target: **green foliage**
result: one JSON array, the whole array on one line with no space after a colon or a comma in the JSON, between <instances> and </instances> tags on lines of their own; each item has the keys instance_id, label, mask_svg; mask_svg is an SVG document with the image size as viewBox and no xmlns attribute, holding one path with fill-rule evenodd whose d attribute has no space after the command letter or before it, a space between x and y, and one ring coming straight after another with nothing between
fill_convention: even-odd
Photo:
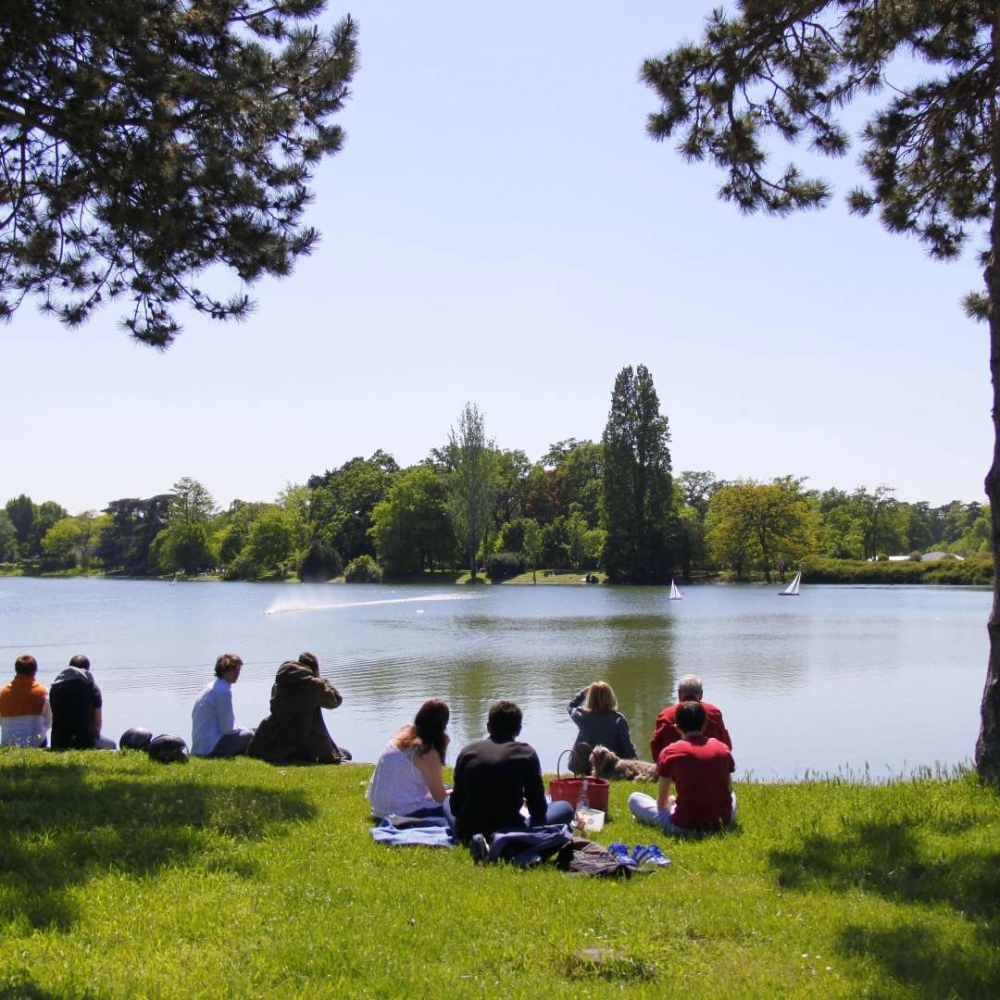
<instances>
[{"instance_id":1,"label":"green foliage","mask_svg":"<svg viewBox=\"0 0 1000 1000\"><path fill-rule=\"evenodd\" d=\"M389 489L385 499L374 507L372 533L381 563L388 578L418 576L432 568L452 565L456 551L456 538L448 512L449 492L443 476L431 466L426 464L406 469L397 476Z\"/></svg>"},{"instance_id":2,"label":"green foliage","mask_svg":"<svg viewBox=\"0 0 1000 1000\"><path fill-rule=\"evenodd\" d=\"M947 559L928 561L863 561L811 558L805 564L805 576L809 583L865 584L922 584L988 586L995 582L992 559L981 557L967 560Z\"/></svg>"},{"instance_id":3,"label":"green foliage","mask_svg":"<svg viewBox=\"0 0 1000 1000\"><path fill-rule=\"evenodd\" d=\"M75 565L76 559L75 551L80 541L82 533L76 518L63 518L47 530L41 541L41 548L45 555L60 565L69 568Z\"/></svg>"},{"instance_id":4,"label":"green foliage","mask_svg":"<svg viewBox=\"0 0 1000 1000\"><path fill-rule=\"evenodd\" d=\"M655 583L670 580L676 557L671 544L675 529L674 505L667 418L661 415L658 398L651 375L644 365L639 365L635 371L629 365L618 374L613 391L611 408L603 437L603 509L607 534L603 562L610 581L621 583Z\"/></svg>"},{"instance_id":5,"label":"green foliage","mask_svg":"<svg viewBox=\"0 0 1000 1000\"><path fill-rule=\"evenodd\" d=\"M324 582L335 578L343 572L343 566L339 553L334 546L320 537L316 537L310 544L298 567L298 575L303 582Z\"/></svg>"},{"instance_id":6,"label":"green foliage","mask_svg":"<svg viewBox=\"0 0 1000 1000\"><path fill-rule=\"evenodd\" d=\"M781 477L768 484L739 480L718 489L712 496L706 518L706 539L717 562L734 570L738 579L745 578L750 571L757 570L770 582L772 569L794 564L815 550L815 520L812 508L801 492L801 481L790 477Z\"/></svg>"},{"instance_id":7,"label":"green foliage","mask_svg":"<svg viewBox=\"0 0 1000 1000\"><path fill-rule=\"evenodd\" d=\"M204 485L190 477L183 477L171 487L171 500L167 523L173 523L179 520L187 523L206 522L211 519L216 509L213 498Z\"/></svg>"},{"instance_id":8,"label":"green foliage","mask_svg":"<svg viewBox=\"0 0 1000 1000\"><path fill-rule=\"evenodd\" d=\"M525 565L522 553L516 552L498 552L490 555L486 562L486 576L494 583L499 583L525 572Z\"/></svg>"},{"instance_id":9,"label":"green foliage","mask_svg":"<svg viewBox=\"0 0 1000 1000\"><path fill-rule=\"evenodd\" d=\"M367 555L361 555L350 562L345 569L344 578L346 583L377 583L382 581L382 571L375 559Z\"/></svg>"},{"instance_id":10,"label":"green foliage","mask_svg":"<svg viewBox=\"0 0 1000 1000\"><path fill-rule=\"evenodd\" d=\"M1000 972L994 929L1000 916L1000 798L970 776L927 777L881 785L812 779L784 786L739 782L739 829L697 840L672 840L634 822L625 805L632 783L612 784L609 819L598 842L658 843L674 866L618 882L567 876L548 863L524 872L507 865L475 866L466 849L391 848L372 842L365 789L371 766L277 768L247 758L164 767L139 754L50 753L4 749L0 754L0 935L0 991L12 997L172 998L182 991L200 997L395 997L403 993L457 998L623 996L644 1000L692 994L748 1000L764 997L846 1000L862 997L992 997ZM567 913L587 915L567 933ZM503 913L502 933L483 934ZM319 934L334 912L336 933ZM433 905L447 885L449 906Z\"/></svg>"},{"instance_id":11,"label":"green foliage","mask_svg":"<svg viewBox=\"0 0 1000 1000\"><path fill-rule=\"evenodd\" d=\"M287 511L275 506L267 506L251 524L244 554L253 565L255 577L281 577L288 573L288 565L292 557L295 535L291 517Z\"/></svg>"},{"instance_id":12,"label":"green foliage","mask_svg":"<svg viewBox=\"0 0 1000 1000\"><path fill-rule=\"evenodd\" d=\"M318 539L325 545L336 549L340 563L345 564L361 555L376 556L376 551L371 532L375 508L386 496L399 468L394 458L380 449L368 459L355 457L337 469L309 479L305 498L299 490L289 499L300 508L308 530L308 537L305 548Z\"/></svg>"},{"instance_id":13,"label":"green foliage","mask_svg":"<svg viewBox=\"0 0 1000 1000\"><path fill-rule=\"evenodd\" d=\"M119 571L129 575L146 575L156 566L150 557L150 550L154 540L166 524L168 512L173 498L168 494L161 494L146 500L128 498L112 501L105 510L108 520L100 534L96 553L106 571L113 572Z\"/></svg>"},{"instance_id":14,"label":"green foliage","mask_svg":"<svg viewBox=\"0 0 1000 1000\"><path fill-rule=\"evenodd\" d=\"M309 23L323 11L324 0L295 0L274 4L245 0L139 0L127 3L99 0L83 5L67 0L9 0L0 32L0 152L5 166L0 179L0 317L10 317L30 294L70 326L83 322L104 298L129 300L123 324L138 341L166 348L180 329L172 311L180 300L214 319L245 318L252 305L245 293L219 299L194 283L195 275L220 265L245 285L266 275L287 276L299 256L309 253L319 234L301 224L312 176L321 159L340 150L344 133L331 121L347 100L356 57L356 27L348 16L326 36Z\"/></svg>"},{"instance_id":15,"label":"green foliage","mask_svg":"<svg viewBox=\"0 0 1000 1000\"><path fill-rule=\"evenodd\" d=\"M17 556L17 532L6 510L0 510L0 563L13 562Z\"/></svg>"},{"instance_id":16,"label":"green foliage","mask_svg":"<svg viewBox=\"0 0 1000 1000\"><path fill-rule=\"evenodd\" d=\"M458 427L450 429L447 456L450 471L448 482L452 497L450 509L455 531L462 543L472 580L476 581L478 554L481 546L485 548L484 542L489 525L489 517L496 481L497 462L494 442L486 436L484 416L473 403L466 403L460 416Z\"/></svg>"},{"instance_id":17,"label":"green foliage","mask_svg":"<svg viewBox=\"0 0 1000 1000\"><path fill-rule=\"evenodd\" d=\"M186 573L190 575L213 569L217 562L217 555L211 542L211 533L206 522L175 519L157 535L150 549L150 561L160 574Z\"/></svg>"}]
</instances>

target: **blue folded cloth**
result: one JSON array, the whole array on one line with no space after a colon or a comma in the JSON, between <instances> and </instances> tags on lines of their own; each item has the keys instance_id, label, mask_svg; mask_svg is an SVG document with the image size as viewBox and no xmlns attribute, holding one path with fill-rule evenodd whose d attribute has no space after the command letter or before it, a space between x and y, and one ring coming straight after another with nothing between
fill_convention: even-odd
<instances>
[{"instance_id":1,"label":"blue folded cloth","mask_svg":"<svg viewBox=\"0 0 1000 1000\"><path fill-rule=\"evenodd\" d=\"M436 824L420 826L409 826L403 829L398 828L386 818L376 827L370 830L371 836L376 842L399 846L423 846L449 848L455 847L454 835L450 828Z\"/></svg>"}]
</instances>

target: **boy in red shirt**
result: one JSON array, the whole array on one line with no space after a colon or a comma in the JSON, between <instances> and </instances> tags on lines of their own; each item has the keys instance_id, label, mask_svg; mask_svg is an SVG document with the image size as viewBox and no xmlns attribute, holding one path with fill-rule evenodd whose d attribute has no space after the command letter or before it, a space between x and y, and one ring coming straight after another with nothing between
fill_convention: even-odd
<instances>
[{"instance_id":1,"label":"boy in red shirt","mask_svg":"<svg viewBox=\"0 0 1000 1000\"><path fill-rule=\"evenodd\" d=\"M731 788L731 775L736 768L730 749L720 740L703 735L707 719L705 708L699 701L685 701L676 708L676 723L683 737L662 749L657 764L659 787L657 800L643 793L635 793L629 797L629 808L638 821L659 826L667 833L685 834L714 831L732 826L737 802ZM676 795L671 794L672 785L676 787Z\"/></svg>"}]
</instances>

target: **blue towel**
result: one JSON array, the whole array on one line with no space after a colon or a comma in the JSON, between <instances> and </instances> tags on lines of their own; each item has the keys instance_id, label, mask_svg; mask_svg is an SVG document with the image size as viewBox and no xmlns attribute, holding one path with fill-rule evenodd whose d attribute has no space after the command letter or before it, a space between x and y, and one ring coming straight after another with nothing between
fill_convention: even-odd
<instances>
[{"instance_id":1,"label":"blue towel","mask_svg":"<svg viewBox=\"0 0 1000 1000\"><path fill-rule=\"evenodd\" d=\"M398 829L387 818L369 832L376 842L400 846L455 847L454 833L449 828L438 825L410 826L404 829Z\"/></svg>"}]
</instances>

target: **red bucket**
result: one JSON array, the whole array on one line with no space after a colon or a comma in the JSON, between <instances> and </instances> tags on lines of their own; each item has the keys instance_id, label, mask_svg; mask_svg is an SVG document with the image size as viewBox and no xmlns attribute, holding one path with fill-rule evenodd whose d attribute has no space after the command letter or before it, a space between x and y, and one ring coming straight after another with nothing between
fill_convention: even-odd
<instances>
[{"instance_id":1,"label":"red bucket","mask_svg":"<svg viewBox=\"0 0 1000 1000\"><path fill-rule=\"evenodd\" d=\"M588 796L590 808L608 812L608 801L610 785L609 781L596 777L570 777L562 778L560 771L560 767L563 756L574 751L564 751L557 761L557 777L549 780L549 793L553 801L566 801L577 807L584 779L588 781Z\"/></svg>"}]
</instances>

